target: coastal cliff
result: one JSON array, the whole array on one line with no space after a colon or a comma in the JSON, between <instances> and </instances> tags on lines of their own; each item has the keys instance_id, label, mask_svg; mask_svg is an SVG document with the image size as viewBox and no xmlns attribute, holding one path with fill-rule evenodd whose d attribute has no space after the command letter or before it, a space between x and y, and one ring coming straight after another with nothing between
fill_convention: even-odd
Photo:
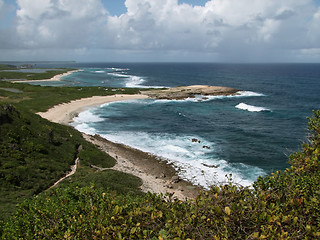
<instances>
[{"instance_id":1,"label":"coastal cliff","mask_svg":"<svg viewBox=\"0 0 320 240\"><path fill-rule=\"evenodd\" d=\"M194 85L190 86L183 86L165 89L159 89L143 91L142 93L152 98L159 99L180 100L189 98L193 98L197 95L209 96L209 95L213 96L222 95L235 95L239 90L233 88L227 87L216 86L198 85Z\"/></svg>"}]
</instances>

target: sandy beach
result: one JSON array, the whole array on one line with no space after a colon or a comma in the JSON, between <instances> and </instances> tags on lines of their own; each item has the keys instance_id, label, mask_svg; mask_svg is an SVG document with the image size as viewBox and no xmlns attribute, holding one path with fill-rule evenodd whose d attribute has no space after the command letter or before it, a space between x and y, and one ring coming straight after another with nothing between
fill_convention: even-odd
<instances>
[{"instance_id":1,"label":"sandy beach","mask_svg":"<svg viewBox=\"0 0 320 240\"><path fill-rule=\"evenodd\" d=\"M56 75L53 77L49 79L32 80L21 80L11 81L15 83L28 82L28 83L31 82L36 82L43 81L41 82L50 81L61 81L61 78L72 74L73 73L78 72L83 70L77 69L79 70L72 70L65 73Z\"/></svg>"},{"instance_id":2,"label":"sandy beach","mask_svg":"<svg viewBox=\"0 0 320 240\"><path fill-rule=\"evenodd\" d=\"M45 112L39 112L38 114L42 117L47 119L53 122L68 125L77 114L91 107L100 105L106 103L110 102L130 100L137 99L143 99L150 98L146 95L138 94L133 95L123 94L115 94L117 95L99 96L95 96L88 98L84 98L76 100L70 102L57 105L51 108Z\"/></svg>"},{"instance_id":3,"label":"sandy beach","mask_svg":"<svg viewBox=\"0 0 320 240\"><path fill-rule=\"evenodd\" d=\"M84 138L96 145L102 150L106 152L111 156L116 159L117 163L112 169L132 174L141 178L143 183L141 189L145 192L151 192L160 194L173 193L176 198L183 200L196 197L200 190L200 188L194 186L190 183L179 179L175 169L164 160L145 152L120 144L109 141L97 135L94 136L83 134ZM42 117L54 122L66 125L69 125L77 114L91 107L110 102L137 99L143 99L150 98L146 95L138 94L133 95L117 94L118 95L104 96L97 96L71 101L72 102L57 105L51 108L46 112L39 112L38 114Z\"/></svg>"}]
</instances>

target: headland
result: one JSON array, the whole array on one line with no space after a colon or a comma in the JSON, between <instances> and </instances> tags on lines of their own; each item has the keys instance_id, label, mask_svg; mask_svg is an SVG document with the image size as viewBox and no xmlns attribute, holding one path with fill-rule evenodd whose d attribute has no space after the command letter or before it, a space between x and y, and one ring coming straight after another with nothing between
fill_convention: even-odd
<instances>
[{"instance_id":1,"label":"headland","mask_svg":"<svg viewBox=\"0 0 320 240\"><path fill-rule=\"evenodd\" d=\"M222 95L226 96L231 95L236 95L236 94L239 90L233 88L227 87L216 86L200 85L193 85L189 86L184 86L176 87L165 89L155 89L151 90L143 91L143 94L147 95L151 98L162 99L174 100L178 100L190 98L194 98L196 95L209 96L215 96Z\"/></svg>"},{"instance_id":2,"label":"headland","mask_svg":"<svg viewBox=\"0 0 320 240\"><path fill-rule=\"evenodd\" d=\"M93 143L118 161L113 169L132 174L141 178L143 183L141 189L146 192L159 193L165 194L172 193L174 197L183 200L187 198L192 198L196 197L201 189L200 187L194 186L190 183L180 179L174 167L165 160L151 154L147 153L141 151L122 144L112 142L103 138L98 135L91 135L83 134L84 138L88 141ZM49 109L45 112L38 112L40 116L54 122L66 125L70 124L75 116L86 109L106 103L111 102L128 100L153 98L158 99L183 99L195 97L197 95L232 95L236 94L238 90L232 88L211 86L193 85L195 86L189 86L165 89L160 89L143 91L139 94L130 95L124 94L120 94L105 96L97 96L75 100L70 102L57 105Z\"/></svg>"}]
</instances>

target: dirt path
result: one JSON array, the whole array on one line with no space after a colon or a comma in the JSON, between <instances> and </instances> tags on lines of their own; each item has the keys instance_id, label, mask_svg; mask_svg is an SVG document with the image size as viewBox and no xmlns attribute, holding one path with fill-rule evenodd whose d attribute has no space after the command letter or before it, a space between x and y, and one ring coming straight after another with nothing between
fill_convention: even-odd
<instances>
[{"instance_id":1,"label":"dirt path","mask_svg":"<svg viewBox=\"0 0 320 240\"><path fill-rule=\"evenodd\" d=\"M84 138L88 141L96 145L103 151L104 151L112 157L116 159L117 163L112 169L134 175L141 178L143 183L141 187L142 191L160 194L160 193L164 194L169 193L173 194L173 197L183 200L190 198L194 198L200 193L200 188L195 186L190 183L180 179L177 174L176 170L164 160L152 155L122 144L115 143L107 140L97 135L94 136L83 134Z\"/></svg>"},{"instance_id":2,"label":"dirt path","mask_svg":"<svg viewBox=\"0 0 320 240\"><path fill-rule=\"evenodd\" d=\"M61 178L52 185L49 189L54 187L58 185L60 182L76 173L77 168L79 163L79 156L77 159L76 157L75 164L71 166L71 172L69 173L65 176Z\"/></svg>"}]
</instances>

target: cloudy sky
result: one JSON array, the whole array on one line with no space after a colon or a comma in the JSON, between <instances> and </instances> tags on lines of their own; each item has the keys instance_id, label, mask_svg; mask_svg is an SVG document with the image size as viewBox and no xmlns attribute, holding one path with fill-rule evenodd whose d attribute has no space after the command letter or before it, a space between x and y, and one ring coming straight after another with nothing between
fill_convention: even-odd
<instances>
[{"instance_id":1,"label":"cloudy sky","mask_svg":"<svg viewBox=\"0 0 320 240\"><path fill-rule=\"evenodd\" d=\"M320 62L320 0L177 0L0 0L0 61L50 60L103 61L113 62L118 61L144 61L160 62L167 61L214 62Z\"/></svg>"}]
</instances>

